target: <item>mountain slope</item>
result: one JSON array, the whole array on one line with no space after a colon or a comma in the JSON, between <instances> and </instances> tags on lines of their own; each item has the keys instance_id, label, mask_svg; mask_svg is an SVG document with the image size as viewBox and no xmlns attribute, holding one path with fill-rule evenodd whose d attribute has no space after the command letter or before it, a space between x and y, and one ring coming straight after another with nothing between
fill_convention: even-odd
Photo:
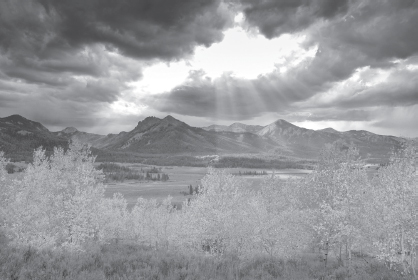
<instances>
[{"instance_id":1,"label":"mountain slope","mask_svg":"<svg viewBox=\"0 0 418 280\"><path fill-rule=\"evenodd\" d=\"M284 120L278 120L257 132L257 134L263 137L271 139L286 152L298 157L307 158L314 158L318 156L319 152L324 146L326 144L334 142L340 138L338 135L331 133L312 130L296 126Z\"/></svg>"},{"instance_id":2,"label":"mountain slope","mask_svg":"<svg viewBox=\"0 0 418 280\"><path fill-rule=\"evenodd\" d=\"M68 141L64 138L56 135L52 133L40 123L29 120L19 115L13 115L5 118L0 118L0 151L4 151L6 156L12 158L14 161L19 160L27 160L31 158L33 153L33 150L41 146L50 152L56 146L68 146Z\"/></svg>"},{"instance_id":3,"label":"mountain slope","mask_svg":"<svg viewBox=\"0 0 418 280\"><path fill-rule=\"evenodd\" d=\"M104 147L105 149L133 151L144 153L249 153L262 152L267 148L271 148L273 144L257 135L250 133L238 133L207 131L200 128L192 127L170 116L168 116L163 119L153 117L149 117L139 122L136 128L122 136L116 143L112 143Z\"/></svg>"},{"instance_id":4,"label":"mountain slope","mask_svg":"<svg viewBox=\"0 0 418 280\"><path fill-rule=\"evenodd\" d=\"M284 150L289 152L296 156L304 158L314 158L318 156L320 151L326 144L330 144L336 141L342 141L347 146L351 144L357 147L364 158L377 159L388 158L393 149L398 149L405 140L399 137L378 135L367 131L355 131L339 132L331 128L322 129L317 131L296 126L284 120L278 120L257 132L258 135L274 140Z\"/></svg>"},{"instance_id":5,"label":"mountain slope","mask_svg":"<svg viewBox=\"0 0 418 280\"><path fill-rule=\"evenodd\" d=\"M61 131L53 132L57 136L70 140L74 140L83 143L87 143L91 145L96 148L102 148L109 145L114 142L117 142L120 137L127 133L126 132L122 132L118 134L114 134L102 135L84 132L79 131L73 127L68 127Z\"/></svg>"}]
</instances>

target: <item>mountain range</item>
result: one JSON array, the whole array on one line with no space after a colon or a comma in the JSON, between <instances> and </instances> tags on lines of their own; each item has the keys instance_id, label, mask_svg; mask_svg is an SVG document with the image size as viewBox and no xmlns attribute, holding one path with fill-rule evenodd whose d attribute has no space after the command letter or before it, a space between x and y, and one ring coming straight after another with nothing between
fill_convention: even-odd
<instances>
[{"instance_id":1,"label":"mountain range","mask_svg":"<svg viewBox=\"0 0 418 280\"><path fill-rule=\"evenodd\" d=\"M324 145L338 141L345 145L353 144L358 147L363 157L372 160L387 159L392 151L400 147L406 139L400 137L379 135L363 130L359 131L355 130L341 132L331 128L319 130L313 130L299 127L281 119L266 126L250 125L235 123L229 126L214 125L202 128L191 126L170 116L164 118L148 117L138 123L133 130L116 134L100 135L79 131L73 127L68 127L61 131L51 132L41 124L27 119L19 115L14 115L0 119L0 149L13 158L32 153L34 149L41 145L49 151L55 146L66 146L70 139L91 144L93 148L103 151L134 153L153 155L154 154L180 154L195 155L216 154L225 155L244 154L285 156L308 159L315 159Z\"/></svg>"}]
</instances>

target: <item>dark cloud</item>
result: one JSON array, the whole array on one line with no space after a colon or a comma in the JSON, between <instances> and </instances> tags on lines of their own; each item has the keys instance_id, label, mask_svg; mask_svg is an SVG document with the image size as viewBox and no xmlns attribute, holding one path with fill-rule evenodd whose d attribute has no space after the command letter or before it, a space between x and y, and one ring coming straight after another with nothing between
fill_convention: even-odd
<instances>
[{"instance_id":1,"label":"dark cloud","mask_svg":"<svg viewBox=\"0 0 418 280\"><path fill-rule=\"evenodd\" d=\"M318 100L314 99L306 101L303 107L308 108L338 108L342 109L374 107L406 107L413 106L418 104L418 74L418 70L409 70L405 67L400 66L396 69L391 69L389 74L381 81L373 85L363 85L358 88L352 86L347 89L347 92L339 92L338 98L324 99L320 94ZM366 72L366 74L359 77L373 76L374 75Z\"/></svg>"},{"instance_id":2,"label":"dark cloud","mask_svg":"<svg viewBox=\"0 0 418 280\"><path fill-rule=\"evenodd\" d=\"M370 58L380 60L399 58L406 58L418 53L418 37L415 36L418 23L418 1L360 1L353 4L349 14L342 20L336 21L322 29L320 35L330 38L335 42L346 47L355 49L359 52Z\"/></svg>"},{"instance_id":3,"label":"dark cloud","mask_svg":"<svg viewBox=\"0 0 418 280\"><path fill-rule=\"evenodd\" d=\"M278 71L250 80L239 79L226 75L218 79L210 80L201 77L188 82L169 93L149 98L147 102L163 112L204 117L215 117L225 119L250 119L269 112L285 113L301 109L298 103L309 102L318 95L327 92L335 97L332 102L321 104L313 101L310 108L335 106L344 108L345 112L334 111L310 116L311 120L370 120L367 109L357 111L357 107L392 106L409 106L416 104L418 96L417 89L416 71L405 69L398 71L393 59L411 59L418 51L418 37L414 36L418 20L418 1L263 1L241 0L247 23L259 28L266 37L271 38L286 32L299 32L307 38L305 44L306 48L317 47L317 51L313 59L304 62L283 74ZM370 88L362 88L361 92L352 90L345 96L334 87L353 76L357 70L365 67L394 71L390 79Z\"/></svg>"},{"instance_id":4,"label":"dark cloud","mask_svg":"<svg viewBox=\"0 0 418 280\"><path fill-rule=\"evenodd\" d=\"M146 61L179 59L192 53L196 45L208 46L222 39L224 28L232 23L231 15L220 1L184 0L101 1L93 0L58 1L38 0L19 1L4 0L0 2L0 79L9 83L9 90L21 88L21 84L33 85L32 90L41 90L57 99L68 100L79 102L114 102L126 88L126 83L140 78L142 69Z\"/></svg>"},{"instance_id":5,"label":"dark cloud","mask_svg":"<svg viewBox=\"0 0 418 280\"><path fill-rule=\"evenodd\" d=\"M244 8L244 13L248 22L257 27L268 38L279 36L284 33L291 33L303 30L308 27L319 19L327 19L332 18L338 15L343 15L347 12L349 1L345 0L338 1L332 0L251 0L242 0L240 1Z\"/></svg>"},{"instance_id":6,"label":"dark cloud","mask_svg":"<svg viewBox=\"0 0 418 280\"><path fill-rule=\"evenodd\" d=\"M224 120L243 120L262 117L266 113L277 114L294 121L374 121L376 107L416 108L418 101L417 82L418 38L415 34L418 23L418 1L332 0L120 0L30 0L24 1L0 0L0 105L2 112L19 113L54 127L64 124L87 127L97 124L99 119L109 123L112 118L102 116L111 103L126 97L124 93L130 91L129 83L141 78L143 67L158 62L172 62L191 56L196 46L208 46L223 39L223 30L233 25L233 12L243 11L246 27L252 30L258 29L269 40L285 33L296 33L305 39L302 47L318 49L314 56L282 72L278 69L251 80L237 78L230 74L209 80L201 70L190 74L188 81L169 92L137 99L163 114L168 113ZM388 78L372 86L351 84L346 81L365 68L371 69L361 73L359 84L373 80L374 70L388 71ZM132 121L137 115L118 118L118 121ZM384 119L376 123L376 127L384 127Z\"/></svg>"},{"instance_id":7,"label":"dark cloud","mask_svg":"<svg viewBox=\"0 0 418 280\"><path fill-rule=\"evenodd\" d=\"M76 0L73 1L59 0L50 1L46 0L39 1L33 0L21 2L4 0L1 6L1 21L0 36L3 49L9 50L19 45L31 50L33 54L40 56L47 55L51 49L57 49L69 47L73 48L96 43L107 44L110 49L115 49L126 55L148 59L161 58L168 59L179 58L192 53L195 45L203 45L207 46L222 39L222 31L231 21L231 17L221 5L219 0L178 0L164 1L160 0L122 1Z\"/></svg>"},{"instance_id":8,"label":"dark cloud","mask_svg":"<svg viewBox=\"0 0 418 280\"><path fill-rule=\"evenodd\" d=\"M29 119L40 122L53 131L60 130L68 126L74 126L81 130L88 131L92 131L92 128L99 125L102 125L101 129L103 134L110 132L119 132L119 129L106 128L106 122L110 127L110 124L120 118L119 117L103 114L104 111L108 110L106 103L88 102L82 102L65 99L57 98L48 92L38 93L22 95L14 95L14 97L6 100L7 106L3 107L4 101L2 93L0 96L1 118L13 114L19 114ZM97 132L101 132L98 128Z\"/></svg>"}]
</instances>

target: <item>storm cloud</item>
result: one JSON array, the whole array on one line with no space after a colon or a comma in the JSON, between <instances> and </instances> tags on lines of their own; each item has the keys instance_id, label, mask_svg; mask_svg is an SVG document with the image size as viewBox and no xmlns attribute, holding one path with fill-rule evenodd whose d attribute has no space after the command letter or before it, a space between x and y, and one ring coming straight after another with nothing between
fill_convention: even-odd
<instances>
[{"instance_id":1,"label":"storm cloud","mask_svg":"<svg viewBox=\"0 0 418 280\"><path fill-rule=\"evenodd\" d=\"M268 38L279 36L284 33L288 33L297 32L307 28L321 19L331 19L338 15L342 16L346 14L348 9L348 0L335 1L331 0L316 0L312 1L308 0L264 0L260 1L256 0L241 0L240 2L243 6L243 10L248 22L252 25L258 27L260 31Z\"/></svg>"},{"instance_id":2,"label":"storm cloud","mask_svg":"<svg viewBox=\"0 0 418 280\"><path fill-rule=\"evenodd\" d=\"M415 114L403 115L399 111L416 108L418 101L418 40L416 29L418 22L418 1L361 0L260 0L128 0L124 1L72 0L34 0L22 1L0 0L0 106L3 115L18 113L56 128L63 126L79 126L91 131L95 123L112 123L112 132L117 132L129 122L132 126L147 114L185 116L185 121L197 119L227 121L249 121L262 118L267 114L298 122L350 121L374 124L376 128L393 128L381 112L389 112L386 117L398 118L406 125ZM227 71L213 78L203 69L192 69L186 79L169 90L150 93L134 85L144 79L145 70L158 63L177 63L191 64L198 48L206 49L222 43L227 30L238 27L252 36L263 36L271 41L277 38L289 38L297 42L299 49L278 61L271 70L252 78L244 78ZM237 42L236 51L244 56L263 55L263 48L258 53L246 54L239 51L244 47ZM144 108L138 111L123 112L124 106ZM164 76L158 78L156 83L164 83ZM297 52L311 54L298 57Z\"/></svg>"},{"instance_id":3,"label":"storm cloud","mask_svg":"<svg viewBox=\"0 0 418 280\"><path fill-rule=\"evenodd\" d=\"M417 68L418 38L415 31L418 24L418 1L261 1L241 0L240 4L246 19L247 28L256 28L268 38L278 37L284 34L296 34L306 38L303 44L306 49L313 47L317 48L315 56L284 73L277 70L252 80L241 80L227 75L217 79L192 81L158 97L162 100L158 108L163 111L186 115L215 117L232 120L256 118L267 112L275 112L280 116L290 116L293 111L317 110L317 114L302 117L309 121L346 120L361 121L372 120L375 106L392 107L414 106L418 100ZM388 73L378 82L372 82L380 71ZM323 112L331 108L335 110L333 114ZM360 71L362 76L358 79L352 80Z\"/></svg>"}]
</instances>

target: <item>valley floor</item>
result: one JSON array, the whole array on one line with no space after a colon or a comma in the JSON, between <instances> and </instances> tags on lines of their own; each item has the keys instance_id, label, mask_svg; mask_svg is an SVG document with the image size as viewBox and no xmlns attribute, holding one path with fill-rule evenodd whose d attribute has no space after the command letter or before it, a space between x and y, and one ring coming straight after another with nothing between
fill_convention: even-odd
<instances>
[{"instance_id":1,"label":"valley floor","mask_svg":"<svg viewBox=\"0 0 418 280\"><path fill-rule=\"evenodd\" d=\"M133 207L140 196L146 199L155 199L161 201L169 196L173 197L172 202L179 207L187 198L188 188L189 184L195 187L200 184L200 180L208 173L208 168L204 167L192 167L171 166L167 167L162 167L161 172L169 175L169 181L142 181L134 180L114 181L108 182L105 194L106 197L112 197L114 193L120 193L124 196L128 203L129 208ZM246 172L256 172L260 173L264 170L251 169L247 168L224 168L227 172L243 179L248 182L248 188L255 189L259 188L263 180L272 175L273 170L265 170L265 171L267 175L245 175L239 176L239 171L243 174ZM285 179L293 177L299 177L311 173L311 170L295 169L283 169L279 170L274 170L274 174L280 178ZM139 172L142 168L153 167L151 166L126 163L122 165L132 169Z\"/></svg>"}]
</instances>

